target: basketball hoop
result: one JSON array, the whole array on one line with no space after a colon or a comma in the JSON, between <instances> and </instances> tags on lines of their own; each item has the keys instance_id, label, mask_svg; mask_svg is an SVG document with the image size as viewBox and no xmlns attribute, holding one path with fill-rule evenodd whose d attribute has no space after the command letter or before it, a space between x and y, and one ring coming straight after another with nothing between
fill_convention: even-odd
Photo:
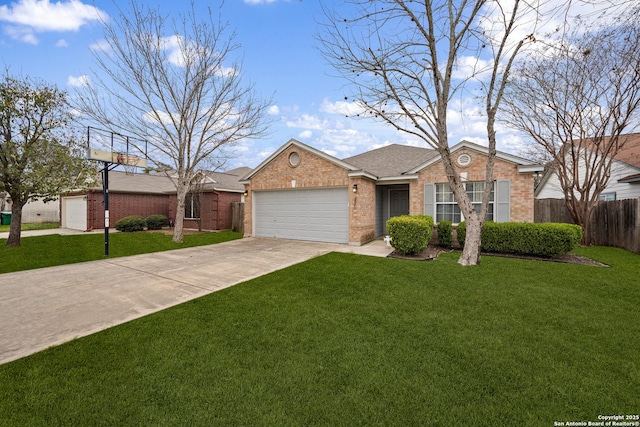
<instances>
[{"instance_id":1,"label":"basketball hoop","mask_svg":"<svg viewBox=\"0 0 640 427\"><path fill-rule=\"evenodd\" d=\"M116 153L115 157L116 163L122 166L126 174L130 175L134 174L137 167L142 167L146 166L146 162L145 162L139 157L134 155L130 155L122 153Z\"/></svg>"}]
</instances>

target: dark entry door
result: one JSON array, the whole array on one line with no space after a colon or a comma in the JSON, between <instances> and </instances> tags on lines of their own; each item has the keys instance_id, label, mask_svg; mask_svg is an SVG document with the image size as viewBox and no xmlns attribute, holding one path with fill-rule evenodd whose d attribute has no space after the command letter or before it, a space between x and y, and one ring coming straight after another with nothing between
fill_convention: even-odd
<instances>
[{"instance_id":1,"label":"dark entry door","mask_svg":"<svg viewBox=\"0 0 640 427\"><path fill-rule=\"evenodd\" d=\"M394 190L389 191L390 217L405 215L409 214L409 190Z\"/></svg>"}]
</instances>

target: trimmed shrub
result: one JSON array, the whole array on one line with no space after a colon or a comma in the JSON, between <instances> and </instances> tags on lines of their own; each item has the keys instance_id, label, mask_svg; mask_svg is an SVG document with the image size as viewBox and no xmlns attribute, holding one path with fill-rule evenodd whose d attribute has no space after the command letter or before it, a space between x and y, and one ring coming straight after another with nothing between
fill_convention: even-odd
<instances>
[{"instance_id":1,"label":"trimmed shrub","mask_svg":"<svg viewBox=\"0 0 640 427\"><path fill-rule=\"evenodd\" d=\"M166 216L159 214L155 214L157 215L151 215L146 218L146 223L148 231L149 230L158 230L167 225L168 225L168 219Z\"/></svg>"},{"instance_id":2,"label":"trimmed shrub","mask_svg":"<svg viewBox=\"0 0 640 427\"><path fill-rule=\"evenodd\" d=\"M458 225L456 229L457 240L460 246L460 247L464 247L465 240L466 236L466 223L467 222L463 221L458 224Z\"/></svg>"},{"instance_id":3,"label":"trimmed shrub","mask_svg":"<svg viewBox=\"0 0 640 427\"><path fill-rule=\"evenodd\" d=\"M131 216L125 217L116 222L115 228L119 231L124 232L130 232L143 231L146 226L146 220L141 216L133 215L135 216Z\"/></svg>"},{"instance_id":4,"label":"trimmed shrub","mask_svg":"<svg viewBox=\"0 0 640 427\"><path fill-rule=\"evenodd\" d=\"M391 244L398 253L404 255L410 255L419 253L426 248L431 237L434 223L432 217L423 215L413 216L405 215L390 218L386 223L388 234L392 238Z\"/></svg>"},{"instance_id":5,"label":"trimmed shrub","mask_svg":"<svg viewBox=\"0 0 640 427\"><path fill-rule=\"evenodd\" d=\"M554 223L503 223L487 222L483 225L481 250L485 252L505 253L549 257L555 257L569 252L577 246L582 238L582 228L574 224ZM458 225L457 232L458 241L463 247L466 234L466 224L463 222Z\"/></svg>"},{"instance_id":6,"label":"trimmed shrub","mask_svg":"<svg viewBox=\"0 0 640 427\"><path fill-rule=\"evenodd\" d=\"M448 248L452 246L452 221L440 221L437 226L438 238L438 242L440 246Z\"/></svg>"},{"instance_id":7,"label":"trimmed shrub","mask_svg":"<svg viewBox=\"0 0 640 427\"><path fill-rule=\"evenodd\" d=\"M553 257L568 253L578 245L582 236L582 230L579 226L572 224L550 223L502 223L486 222L482 231L482 250L487 252L508 253L549 257Z\"/></svg>"}]
</instances>

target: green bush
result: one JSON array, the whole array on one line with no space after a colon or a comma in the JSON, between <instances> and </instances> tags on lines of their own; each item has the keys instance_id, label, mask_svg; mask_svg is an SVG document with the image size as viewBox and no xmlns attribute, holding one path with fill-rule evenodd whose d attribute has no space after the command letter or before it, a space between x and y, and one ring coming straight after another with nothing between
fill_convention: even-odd
<instances>
[{"instance_id":1,"label":"green bush","mask_svg":"<svg viewBox=\"0 0 640 427\"><path fill-rule=\"evenodd\" d=\"M578 245L582 237L582 230L579 226L572 224L550 223L500 223L486 222L483 228L482 235L482 250L487 252L508 253L549 257L553 257L568 253Z\"/></svg>"},{"instance_id":2,"label":"green bush","mask_svg":"<svg viewBox=\"0 0 640 427\"><path fill-rule=\"evenodd\" d=\"M466 234L466 223L467 222L463 221L458 224L458 225L456 229L457 240L461 248L462 247L463 247L465 242Z\"/></svg>"},{"instance_id":3,"label":"green bush","mask_svg":"<svg viewBox=\"0 0 640 427\"><path fill-rule=\"evenodd\" d=\"M440 221L437 226L438 236L438 242L440 246L448 248L452 246L452 221Z\"/></svg>"},{"instance_id":4,"label":"green bush","mask_svg":"<svg viewBox=\"0 0 640 427\"><path fill-rule=\"evenodd\" d=\"M433 228L433 219L429 216L420 215L416 216L405 215L390 218L386 224L388 233L391 238L391 244L398 253L404 255L409 255L418 253L426 248L431 237Z\"/></svg>"},{"instance_id":5,"label":"green bush","mask_svg":"<svg viewBox=\"0 0 640 427\"><path fill-rule=\"evenodd\" d=\"M570 252L578 245L582 238L582 228L574 224L552 223L503 223L487 222L483 225L481 250L485 252L506 253L537 256L554 257ZM458 241L463 247L466 234L466 224L461 222L458 226Z\"/></svg>"},{"instance_id":6,"label":"green bush","mask_svg":"<svg viewBox=\"0 0 640 427\"><path fill-rule=\"evenodd\" d=\"M146 221L147 229L152 230L158 230L167 225L168 225L168 219L166 216L159 214L155 214L157 215L151 215L146 218Z\"/></svg>"},{"instance_id":7,"label":"green bush","mask_svg":"<svg viewBox=\"0 0 640 427\"><path fill-rule=\"evenodd\" d=\"M125 217L116 222L115 228L119 231L124 232L130 232L143 231L146 226L146 220L141 216L133 215L135 216L131 216Z\"/></svg>"}]
</instances>

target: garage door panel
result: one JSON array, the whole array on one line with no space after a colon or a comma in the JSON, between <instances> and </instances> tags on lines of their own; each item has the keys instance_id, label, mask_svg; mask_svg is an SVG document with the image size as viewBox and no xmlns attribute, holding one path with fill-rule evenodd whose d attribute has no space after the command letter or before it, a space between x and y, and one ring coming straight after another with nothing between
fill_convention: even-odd
<instances>
[{"instance_id":1,"label":"garage door panel","mask_svg":"<svg viewBox=\"0 0 640 427\"><path fill-rule=\"evenodd\" d=\"M87 201L82 197L67 197L63 199L63 227L65 228L86 231L87 227Z\"/></svg>"},{"instance_id":2,"label":"garage door panel","mask_svg":"<svg viewBox=\"0 0 640 427\"><path fill-rule=\"evenodd\" d=\"M255 236L342 243L348 243L348 192L346 188L334 189L304 189L254 193L254 204Z\"/></svg>"}]
</instances>

